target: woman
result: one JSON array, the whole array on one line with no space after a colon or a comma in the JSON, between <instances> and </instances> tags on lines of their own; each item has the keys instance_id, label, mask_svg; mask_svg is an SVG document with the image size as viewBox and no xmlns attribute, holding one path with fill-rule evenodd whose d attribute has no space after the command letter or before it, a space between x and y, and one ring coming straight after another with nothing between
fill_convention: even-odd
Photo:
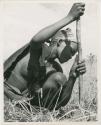
<instances>
[{"instance_id":1,"label":"woman","mask_svg":"<svg viewBox=\"0 0 101 125\"><path fill-rule=\"evenodd\" d=\"M14 100L12 99L18 100L25 96L26 91L26 89L28 93L28 97L30 96L34 98L30 102L34 105L39 105L39 101L38 99L41 95L42 106L49 109L53 109L58 99L58 101L56 108L57 109L67 104L71 96L72 90L75 82L78 76L85 73L86 71L85 63L86 62L82 61L78 64L77 63L77 57L70 71L69 77L68 80L64 74L62 69L60 65L54 60L57 58L61 64L69 60L77 51L77 42L72 40L72 34L70 29L62 30L61 29L74 21L83 15L85 8L85 4L83 3L77 3L72 6L72 7L70 11L67 16L55 23L45 28L40 31L31 39L30 43L26 45L19 50L14 54L5 62L4 69L5 86L4 88L5 100L9 99ZM45 43L48 42L49 46ZM60 94L59 98L58 98L59 92ZM43 91L43 96L42 94Z\"/></svg>"}]
</instances>

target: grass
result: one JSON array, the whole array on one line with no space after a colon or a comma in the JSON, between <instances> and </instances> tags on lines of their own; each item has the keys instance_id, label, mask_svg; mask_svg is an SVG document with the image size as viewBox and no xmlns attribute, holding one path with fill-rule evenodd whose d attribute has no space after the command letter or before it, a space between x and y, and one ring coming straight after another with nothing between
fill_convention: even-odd
<instances>
[{"instance_id":1,"label":"grass","mask_svg":"<svg viewBox=\"0 0 101 125\"><path fill-rule=\"evenodd\" d=\"M4 109L4 118L5 122L52 122L73 121L77 121L75 122L82 121L97 121L97 73L96 62L97 64L96 56L95 56L91 54L86 58L87 73L83 76L83 83L81 97L81 104L78 103L79 98L78 87L78 79L76 82L74 86L71 98L69 102L65 107L60 107L62 108L58 110L54 110L50 112L49 110L41 107L32 106L29 100L31 99L25 98L27 99L23 98L22 100L16 101L12 100L14 101L5 102ZM65 71L65 72L66 73L68 71ZM66 69L66 65L65 68Z\"/></svg>"}]
</instances>

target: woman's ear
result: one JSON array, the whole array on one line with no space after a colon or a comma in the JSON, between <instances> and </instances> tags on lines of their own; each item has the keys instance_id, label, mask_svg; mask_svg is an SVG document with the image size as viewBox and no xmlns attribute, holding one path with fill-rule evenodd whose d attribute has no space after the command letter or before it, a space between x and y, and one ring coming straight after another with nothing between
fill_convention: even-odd
<instances>
[{"instance_id":1,"label":"woman's ear","mask_svg":"<svg viewBox=\"0 0 101 125\"><path fill-rule=\"evenodd\" d=\"M57 42L57 46L60 46L61 42L62 44L62 39L61 39Z\"/></svg>"}]
</instances>

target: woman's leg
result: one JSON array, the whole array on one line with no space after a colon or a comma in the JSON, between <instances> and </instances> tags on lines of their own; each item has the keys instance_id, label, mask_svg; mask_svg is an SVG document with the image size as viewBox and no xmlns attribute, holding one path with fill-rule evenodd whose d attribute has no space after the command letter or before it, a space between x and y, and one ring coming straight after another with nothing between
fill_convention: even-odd
<instances>
[{"instance_id":1,"label":"woman's leg","mask_svg":"<svg viewBox=\"0 0 101 125\"><path fill-rule=\"evenodd\" d=\"M66 77L63 73L59 72L54 72L56 73L51 74L47 79L44 84L42 88L42 91L37 91L37 92L33 100L32 101L32 105L35 105L47 108L50 110L53 110L54 108L57 109L61 107L61 106L65 106L68 102L71 96L72 91L75 81L75 79L69 78L68 82Z\"/></svg>"},{"instance_id":2,"label":"woman's leg","mask_svg":"<svg viewBox=\"0 0 101 125\"><path fill-rule=\"evenodd\" d=\"M42 104L42 106L47 108L51 110L57 107L57 105L59 102L60 100L61 102L60 97L63 98L61 96L63 92L63 87L67 80L65 75L63 73L57 72L55 73L54 73L48 78L44 84L43 89L43 96L41 100Z\"/></svg>"}]
</instances>

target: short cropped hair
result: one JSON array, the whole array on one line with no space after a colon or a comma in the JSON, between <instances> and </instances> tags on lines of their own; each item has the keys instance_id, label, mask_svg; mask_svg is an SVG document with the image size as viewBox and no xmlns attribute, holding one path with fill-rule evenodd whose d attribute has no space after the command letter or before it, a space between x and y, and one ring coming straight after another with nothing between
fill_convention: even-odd
<instances>
[{"instance_id":1,"label":"short cropped hair","mask_svg":"<svg viewBox=\"0 0 101 125\"><path fill-rule=\"evenodd\" d=\"M70 28L68 28L64 30L59 30L51 39L50 45L55 45L61 40L68 40L66 41L70 40L67 38L74 35L73 34Z\"/></svg>"}]
</instances>

